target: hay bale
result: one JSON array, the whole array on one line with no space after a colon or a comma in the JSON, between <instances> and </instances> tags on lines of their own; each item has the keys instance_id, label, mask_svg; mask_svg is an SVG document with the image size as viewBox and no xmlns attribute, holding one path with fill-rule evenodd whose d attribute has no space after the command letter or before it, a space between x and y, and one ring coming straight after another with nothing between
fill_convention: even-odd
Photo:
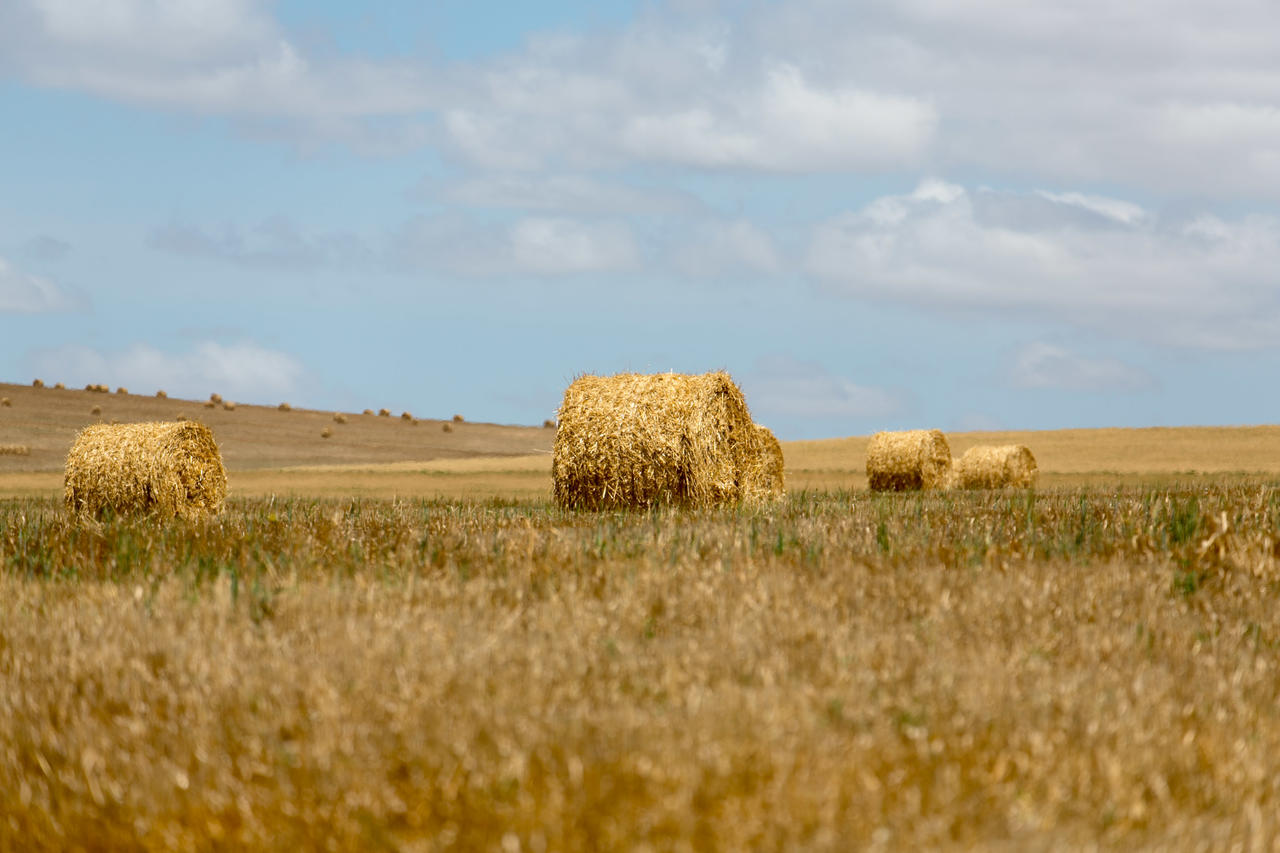
<instances>
[{"instance_id":1,"label":"hay bale","mask_svg":"<svg viewBox=\"0 0 1280 853\"><path fill-rule=\"evenodd\" d=\"M370 416L374 415L374 410L367 408L362 411L362 415Z\"/></svg>"},{"instance_id":2,"label":"hay bale","mask_svg":"<svg viewBox=\"0 0 1280 853\"><path fill-rule=\"evenodd\" d=\"M126 395L129 393L126 387L117 387L116 393L122 395Z\"/></svg>"},{"instance_id":3,"label":"hay bale","mask_svg":"<svg viewBox=\"0 0 1280 853\"><path fill-rule=\"evenodd\" d=\"M54 389L61 390L66 390L66 385L62 382L57 382L53 387Z\"/></svg>"},{"instance_id":4,"label":"hay bale","mask_svg":"<svg viewBox=\"0 0 1280 853\"><path fill-rule=\"evenodd\" d=\"M24 456L29 455L30 449L28 445L14 444L0 444L0 456Z\"/></svg>"},{"instance_id":5,"label":"hay bale","mask_svg":"<svg viewBox=\"0 0 1280 853\"><path fill-rule=\"evenodd\" d=\"M948 486L951 472L951 456L948 443L941 431L935 429L894 432L879 432L872 436L867 449L866 469L870 488L877 491L895 491L944 488Z\"/></svg>"},{"instance_id":6,"label":"hay bale","mask_svg":"<svg viewBox=\"0 0 1280 853\"><path fill-rule=\"evenodd\" d=\"M381 408L378 412L378 417L389 417L391 413L389 409Z\"/></svg>"},{"instance_id":7,"label":"hay bale","mask_svg":"<svg viewBox=\"0 0 1280 853\"><path fill-rule=\"evenodd\" d=\"M442 431L448 433L453 432L453 427L451 423L447 422L442 422Z\"/></svg>"},{"instance_id":8,"label":"hay bale","mask_svg":"<svg viewBox=\"0 0 1280 853\"><path fill-rule=\"evenodd\" d=\"M188 420L188 416L183 412L179 412L175 417L174 421L183 422Z\"/></svg>"},{"instance_id":9,"label":"hay bale","mask_svg":"<svg viewBox=\"0 0 1280 853\"><path fill-rule=\"evenodd\" d=\"M102 410L101 406L96 405L91 408L91 415L98 416L102 415Z\"/></svg>"},{"instance_id":10,"label":"hay bale","mask_svg":"<svg viewBox=\"0 0 1280 853\"><path fill-rule=\"evenodd\" d=\"M347 418L344 413L336 412L333 415L333 419L335 423L342 424L347 424Z\"/></svg>"},{"instance_id":11,"label":"hay bale","mask_svg":"<svg viewBox=\"0 0 1280 853\"><path fill-rule=\"evenodd\" d=\"M727 373L716 372L699 375L668 374L648 375L582 376L569 385L559 411L553 454L553 494L562 507L592 509L647 507L658 503L697 507L740 501L746 494L746 479L759 441L742 393Z\"/></svg>"},{"instance_id":12,"label":"hay bale","mask_svg":"<svg viewBox=\"0 0 1280 853\"><path fill-rule=\"evenodd\" d=\"M958 487L966 489L991 489L1007 487L1030 488L1035 486L1038 476L1038 466L1030 449L1023 445L1005 445L1001 446L975 446L966 451L956 462L954 468L954 482Z\"/></svg>"},{"instance_id":13,"label":"hay bale","mask_svg":"<svg viewBox=\"0 0 1280 853\"><path fill-rule=\"evenodd\" d=\"M464 423L464 417L460 414L453 414L452 421L456 423Z\"/></svg>"},{"instance_id":14,"label":"hay bale","mask_svg":"<svg viewBox=\"0 0 1280 853\"><path fill-rule=\"evenodd\" d=\"M232 401L224 401L222 405L225 411L235 411L236 407L236 403Z\"/></svg>"},{"instance_id":15,"label":"hay bale","mask_svg":"<svg viewBox=\"0 0 1280 853\"><path fill-rule=\"evenodd\" d=\"M155 397L161 399L165 399L168 397L167 392L162 389L156 391Z\"/></svg>"},{"instance_id":16,"label":"hay bale","mask_svg":"<svg viewBox=\"0 0 1280 853\"><path fill-rule=\"evenodd\" d=\"M326 439L331 437L333 433L332 429L327 426L322 429L320 436Z\"/></svg>"},{"instance_id":17,"label":"hay bale","mask_svg":"<svg viewBox=\"0 0 1280 853\"><path fill-rule=\"evenodd\" d=\"M283 402L278 405L277 409L282 412L288 412L292 409L291 405L287 402Z\"/></svg>"},{"instance_id":18,"label":"hay bale","mask_svg":"<svg viewBox=\"0 0 1280 853\"><path fill-rule=\"evenodd\" d=\"M401 413L400 419L404 421L412 421L414 418L410 412L405 411Z\"/></svg>"},{"instance_id":19,"label":"hay bale","mask_svg":"<svg viewBox=\"0 0 1280 853\"><path fill-rule=\"evenodd\" d=\"M6 397L2 397L4 398L0 398L0 406L5 407L11 407L12 405L10 398Z\"/></svg>"},{"instance_id":20,"label":"hay bale","mask_svg":"<svg viewBox=\"0 0 1280 853\"><path fill-rule=\"evenodd\" d=\"M41 379L35 378L32 383L32 387L37 388L45 388L45 383Z\"/></svg>"},{"instance_id":21,"label":"hay bale","mask_svg":"<svg viewBox=\"0 0 1280 853\"><path fill-rule=\"evenodd\" d=\"M207 409L212 409L216 408L217 404L211 400L208 400L203 403L203 406Z\"/></svg>"},{"instance_id":22,"label":"hay bale","mask_svg":"<svg viewBox=\"0 0 1280 853\"><path fill-rule=\"evenodd\" d=\"M146 513L164 517L193 517L220 512L227 492L226 473L212 431L197 422L174 423L156 422L89 426L79 433L67 457L63 497L69 511L99 516L106 508L118 513Z\"/></svg>"},{"instance_id":23,"label":"hay bale","mask_svg":"<svg viewBox=\"0 0 1280 853\"><path fill-rule=\"evenodd\" d=\"M554 429L557 425L555 419L546 419L543 423L543 428Z\"/></svg>"},{"instance_id":24,"label":"hay bale","mask_svg":"<svg viewBox=\"0 0 1280 853\"><path fill-rule=\"evenodd\" d=\"M212 393L209 399L213 404L217 405L222 403L223 399L220 394L216 393Z\"/></svg>"},{"instance_id":25,"label":"hay bale","mask_svg":"<svg viewBox=\"0 0 1280 853\"><path fill-rule=\"evenodd\" d=\"M749 497L758 500L773 500L784 496L784 459L781 445L772 431L761 425L755 424L756 451L749 459L745 481Z\"/></svg>"}]
</instances>

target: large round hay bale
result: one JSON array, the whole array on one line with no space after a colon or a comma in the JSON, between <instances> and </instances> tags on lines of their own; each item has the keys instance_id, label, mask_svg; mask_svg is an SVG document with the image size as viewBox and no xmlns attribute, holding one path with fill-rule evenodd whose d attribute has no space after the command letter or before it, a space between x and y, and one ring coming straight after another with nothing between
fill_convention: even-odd
<instances>
[{"instance_id":1,"label":"large round hay bale","mask_svg":"<svg viewBox=\"0 0 1280 853\"><path fill-rule=\"evenodd\" d=\"M757 449L756 431L741 391L725 372L698 375L668 374L648 375L582 376L569 385L559 410L553 454L553 491L556 502L563 507L587 509L636 508L665 504L695 507L738 501L744 497L747 475Z\"/></svg>"},{"instance_id":2,"label":"large round hay bale","mask_svg":"<svg viewBox=\"0 0 1280 853\"><path fill-rule=\"evenodd\" d=\"M951 472L951 454L947 440L941 431L935 429L877 433L870 439L867 450L866 468L870 489L878 491L899 491L944 488L948 485Z\"/></svg>"},{"instance_id":3,"label":"large round hay bale","mask_svg":"<svg viewBox=\"0 0 1280 853\"><path fill-rule=\"evenodd\" d=\"M160 422L89 426L79 433L67 457L64 484L64 501L71 512L99 515L108 508L116 513L152 513L161 517L192 517L220 512L227 492L226 474L218 447L210 430L202 424L190 421L179 423Z\"/></svg>"},{"instance_id":4,"label":"large round hay bale","mask_svg":"<svg viewBox=\"0 0 1280 853\"><path fill-rule=\"evenodd\" d=\"M955 462L955 484L963 489L992 489L1005 487L1026 488L1034 487L1038 476L1038 466L1030 449L1023 445L1005 445L1001 446L974 446L967 451Z\"/></svg>"},{"instance_id":5,"label":"large round hay bale","mask_svg":"<svg viewBox=\"0 0 1280 853\"><path fill-rule=\"evenodd\" d=\"M761 425L755 424L756 452L749 458L746 481L750 497L759 500L772 500L784 496L784 459L781 444L771 430Z\"/></svg>"}]
</instances>

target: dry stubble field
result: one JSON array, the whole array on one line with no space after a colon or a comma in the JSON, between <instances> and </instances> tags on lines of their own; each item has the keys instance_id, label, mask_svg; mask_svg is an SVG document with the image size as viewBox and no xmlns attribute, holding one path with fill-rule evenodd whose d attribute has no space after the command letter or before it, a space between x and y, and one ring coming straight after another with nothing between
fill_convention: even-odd
<instances>
[{"instance_id":1,"label":"dry stubble field","mask_svg":"<svg viewBox=\"0 0 1280 853\"><path fill-rule=\"evenodd\" d=\"M564 513L547 504L540 457L234 471L228 512L205 523L71 522L46 490L0 503L0 849L809 849L967 847L1018 849L1249 849L1274 844L1280 788L1280 494L1273 469L1275 429L1174 434L1162 458L1134 430L1088 436L1038 434L1046 485L1037 492L873 496L857 486L855 439L787 447L790 495L780 506L698 512ZM427 478L454 483L451 498L323 497ZM266 497L303 475L320 496ZM530 480L505 498L475 498L513 486L509 474Z\"/></svg>"}]
</instances>

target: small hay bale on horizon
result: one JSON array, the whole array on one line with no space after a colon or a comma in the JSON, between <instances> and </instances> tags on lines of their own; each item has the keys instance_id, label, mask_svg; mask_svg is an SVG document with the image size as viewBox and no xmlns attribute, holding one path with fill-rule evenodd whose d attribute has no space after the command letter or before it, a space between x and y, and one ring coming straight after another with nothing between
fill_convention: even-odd
<instances>
[{"instance_id":1,"label":"small hay bale on horizon","mask_svg":"<svg viewBox=\"0 0 1280 853\"><path fill-rule=\"evenodd\" d=\"M781 444L771 430L762 425L755 424L756 451L749 459L745 483L751 498L758 500L773 500L783 497L785 493L784 470L784 459Z\"/></svg>"},{"instance_id":2,"label":"small hay bale on horizon","mask_svg":"<svg viewBox=\"0 0 1280 853\"><path fill-rule=\"evenodd\" d=\"M45 388L45 383L39 378L34 378L32 384L32 388Z\"/></svg>"},{"instance_id":3,"label":"small hay bale on horizon","mask_svg":"<svg viewBox=\"0 0 1280 853\"><path fill-rule=\"evenodd\" d=\"M28 445L16 444L0 444L0 456L24 456L29 455L30 449Z\"/></svg>"},{"instance_id":4,"label":"small hay bale on horizon","mask_svg":"<svg viewBox=\"0 0 1280 853\"><path fill-rule=\"evenodd\" d=\"M893 432L879 432L872 436L867 448L866 469L870 488L875 491L898 491L946 488L949 484L952 463L949 444L941 431L934 429Z\"/></svg>"},{"instance_id":5,"label":"small hay bale on horizon","mask_svg":"<svg viewBox=\"0 0 1280 853\"><path fill-rule=\"evenodd\" d=\"M409 411L405 411L400 415L400 419L404 421L413 421L414 419L413 415Z\"/></svg>"},{"instance_id":6,"label":"small hay bale on horizon","mask_svg":"<svg viewBox=\"0 0 1280 853\"><path fill-rule=\"evenodd\" d=\"M385 408L381 408L378 412L378 417L390 417L391 413L389 409Z\"/></svg>"},{"instance_id":7,"label":"small hay bale on horizon","mask_svg":"<svg viewBox=\"0 0 1280 853\"><path fill-rule=\"evenodd\" d=\"M211 393L209 400L216 405L222 403L223 399L221 395L217 393Z\"/></svg>"},{"instance_id":8,"label":"small hay bale on horizon","mask_svg":"<svg viewBox=\"0 0 1280 853\"><path fill-rule=\"evenodd\" d=\"M326 426L322 430L319 437L326 439L332 437L333 431L330 427Z\"/></svg>"},{"instance_id":9,"label":"small hay bale on horizon","mask_svg":"<svg viewBox=\"0 0 1280 853\"><path fill-rule=\"evenodd\" d=\"M58 382L54 384L53 388L59 390L66 390L66 385L62 382Z\"/></svg>"},{"instance_id":10,"label":"small hay bale on horizon","mask_svg":"<svg viewBox=\"0 0 1280 853\"><path fill-rule=\"evenodd\" d=\"M375 414L372 409L367 408L362 411L362 415L371 416Z\"/></svg>"},{"instance_id":11,"label":"small hay bale on horizon","mask_svg":"<svg viewBox=\"0 0 1280 853\"><path fill-rule=\"evenodd\" d=\"M543 423L543 428L549 428L554 429L558 425L554 419L546 419Z\"/></svg>"},{"instance_id":12,"label":"small hay bale on horizon","mask_svg":"<svg viewBox=\"0 0 1280 853\"><path fill-rule=\"evenodd\" d=\"M168 396L166 390L160 389L155 392L155 397L161 399L166 399Z\"/></svg>"},{"instance_id":13,"label":"small hay bale on horizon","mask_svg":"<svg viewBox=\"0 0 1280 853\"><path fill-rule=\"evenodd\" d=\"M226 472L213 433L201 423L150 422L88 426L77 435L66 460L64 480L64 503L71 513L98 516L107 510L120 514L144 513L164 518L178 517L193 518L221 511L227 491Z\"/></svg>"},{"instance_id":14,"label":"small hay bale on horizon","mask_svg":"<svg viewBox=\"0 0 1280 853\"><path fill-rule=\"evenodd\" d=\"M737 502L746 497L746 479L759 443L743 394L726 372L701 374L625 374L579 377L567 387L559 413L553 453L553 493L556 503L565 508L586 509L643 508L658 504L698 507Z\"/></svg>"},{"instance_id":15,"label":"small hay bale on horizon","mask_svg":"<svg viewBox=\"0 0 1280 853\"><path fill-rule=\"evenodd\" d=\"M116 393L120 395L128 395L129 393L126 387L121 386L116 389Z\"/></svg>"},{"instance_id":16,"label":"small hay bale on horizon","mask_svg":"<svg viewBox=\"0 0 1280 853\"><path fill-rule=\"evenodd\" d=\"M976 446L969 449L954 463L954 484L962 489L1034 488L1038 478L1038 467L1034 456L1028 447L1016 444L999 446Z\"/></svg>"},{"instance_id":17,"label":"small hay bale on horizon","mask_svg":"<svg viewBox=\"0 0 1280 853\"><path fill-rule=\"evenodd\" d=\"M339 412L335 412L332 417L334 422L341 424L347 424L347 418L345 414Z\"/></svg>"},{"instance_id":18,"label":"small hay bale on horizon","mask_svg":"<svg viewBox=\"0 0 1280 853\"><path fill-rule=\"evenodd\" d=\"M278 411L284 412L288 412L292 410L291 404L287 402L281 402L277 407Z\"/></svg>"},{"instance_id":19,"label":"small hay bale on horizon","mask_svg":"<svg viewBox=\"0 0 1280 853\"><path fill-rule=\"evenodd\" d=\"M453 427L451 423L446 421L442 423L442 432L449 433L453 432Z\"/></svg>"},{"instance_id":20,"label":"small hay bale on horizon","mask_svg":"<svg viewBox=\"0 0 1280 853\"><path fill-rule=\"evenodd\" d=\"M460 414L454 414L452 417L452 421L455 423L464 423L464 417Z\"/></svg>"},{"instance_id":21,"label":"small hay bale on horizon","mask_svg":"<svg viewBox=\"0 0 1280 853\"><path fill-rule=\"evenodd\" d=\"M211 400L208 400L203 403L204 408L211 409L215 409L218 404Z\"/></svg>"},{"instance_id":22,"label":"small hay bale on horizon","mask_svg":"<svg viewBox=\"0 0 1280 853\"><path fill-rule=\"evenodd\" d=\"M236 411L236 403L233 401L224 401L222 405L224 410L229 411Z\"/></svg>"}]
</instances>

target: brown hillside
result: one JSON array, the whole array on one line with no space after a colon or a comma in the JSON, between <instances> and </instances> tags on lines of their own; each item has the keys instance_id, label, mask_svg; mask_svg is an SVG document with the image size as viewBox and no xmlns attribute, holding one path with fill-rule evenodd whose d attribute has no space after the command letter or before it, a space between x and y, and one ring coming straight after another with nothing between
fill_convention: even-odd
<instances>
[{"instance_id":1,"label":"brown hillside","mask_svg":"<svg viewBox=\"0 0 1280 853\"><path fill-rule=\"evenodd\" d=\"M428 419L414 421L345 412L345 424L334 418L334 412L293 408L285 412L274 406L235 405L231 410L220 404L208 409L204 402L141 395L53 389L0 383L0 396L9 398L12 405L0 408L0 445L27 445L29 455L0 456L0 473L61 471L75 434L86 425L103 422L172 421L181 414L211 427L229 470L271 469L295 466L400 462L533 454L550 451L555 431L543 428L449 421L453 430L443 431L444 420ZM320 436L325 428L332 430L329 438ZM101 415L91 414L99 406Z\"/></svg>"}]
</instances>

